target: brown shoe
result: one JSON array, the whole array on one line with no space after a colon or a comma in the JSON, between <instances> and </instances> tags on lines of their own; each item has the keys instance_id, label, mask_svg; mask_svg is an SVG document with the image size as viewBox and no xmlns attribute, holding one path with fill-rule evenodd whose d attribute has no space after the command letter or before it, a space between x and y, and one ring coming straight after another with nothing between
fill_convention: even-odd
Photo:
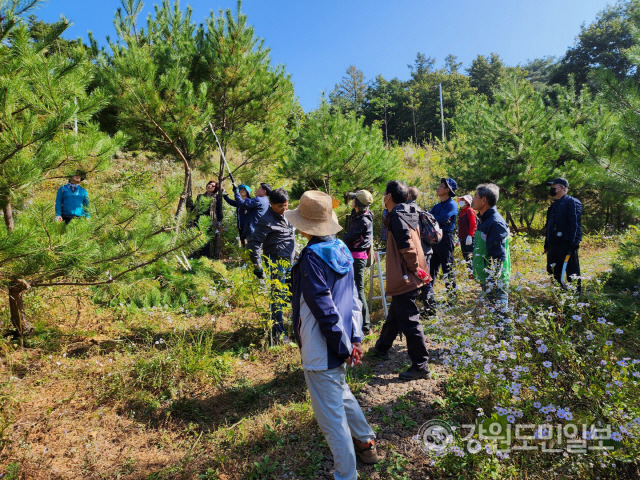
<instances>
[{"instance_id":1,"label":"brown shoe","mask_svg":"<svg viewBox=\"0 0 640 480\"><path fill-rule=\"evenodd\" d=\"M375 439L371 439L369 442L363 443L356 439L352 438L353 440L355 452L359 459L363 462L367 464L375 464L380 460L378 456L377 451L375 444Z\"/></svg>"}]
</instances>

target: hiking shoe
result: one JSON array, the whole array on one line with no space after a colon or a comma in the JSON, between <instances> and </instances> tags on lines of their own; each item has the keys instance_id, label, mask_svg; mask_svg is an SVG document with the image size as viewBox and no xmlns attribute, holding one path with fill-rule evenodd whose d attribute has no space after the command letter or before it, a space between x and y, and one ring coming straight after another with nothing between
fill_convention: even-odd
<instances>
[{"instance_id":1,"label":"hiking shoe","mask_svg":"<svg viewBox=\"0 0 640 480\"><path fill-rule=\"evenodd\" d=\"M368 351L371 355L381 360L388 360L389 358L389 352L387 351L382 351L377 348L373 345Z\"/></svg>"},{"instance_id":2,"label":"hiking shoe","mask_svg":"<svg viewBox=\"0 0 640 480\"><path fill-rule=\"evenodd\" d=\"M431 374L429 368L422 370L423 369L418 369L412 366L407 370L399 374L399 378L402 380L411 381L411 380L424 379L430 378Z\"/></svg>"},{"instance_id":3,"label":"hiking shoe","mask_svg":"<svg viewBox=\"0 0 640 480\"><path fill-rule=\"evenodd\" d=\"M354 438L352 438L356 455L363 463L370 464L376 464L379 460L375 443L375 439L372 439L368 442L364 443Z\"/></svg>"}]
</instances>

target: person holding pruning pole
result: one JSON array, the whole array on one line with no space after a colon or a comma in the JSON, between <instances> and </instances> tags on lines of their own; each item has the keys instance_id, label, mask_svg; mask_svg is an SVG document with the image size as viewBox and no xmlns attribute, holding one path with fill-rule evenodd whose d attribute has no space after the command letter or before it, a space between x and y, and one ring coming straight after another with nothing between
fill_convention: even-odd
<instances>
[{"instance_id":1,"label":"person holding pruning pole","mask_svg":"<svg viewBox=\"0 0 640 480\"><path fill-rule=\"evenodd\" d=\"M269 196L272 191L271 185L261 182L253 199L249 194L246 197L241 194L241 188L234 188L234 203L237 208L244 211L243 226L240 233L241 239L243 235L248 240L254 232L261 218L269 209Z\"/></svg>"},{"instance_id":2,"label":"person holding pruning pole","mask_svg":"<svg viewBox=\"0 0 640 480\"><path fill-rule=\"evenodd\" d=\"M563 270L568 281L572 281L572 275L580 277L580 269L578 251L582 238L582 228L581 223L582 203L568 194L569 182L564 178L560 177L546 183L551 186L549 193L553 199L553 203L549 206L546 217L544 252L547 256L547 271L564 287ZM577 292L581 294L581 280L577 278Z\"/></svg>"},{"instance_id":3,"label":"person holding pruning pole","mask_svg":"<svg viewBox=\"0 0 640 480\"><path fill-rule=\"evenodd\" d=\"M354 281L353 259L348 247L334 236L342 229L333 210L332 199L328 194L318 191L307 191L302 195L298 208L285 212L285 217L308 241L293 268L293 286L292 303L294 331L301 354L302 365L306 383L308 387L315 416L333 455L335 479L357 479L356 454L364 463L376 463L378 459L374 433L346 382L346 367L358 364L362 355L361 342L363 337L361 305Z\"/></svg>"},{"instance_id":4,"label":"person holding pruning pole","mask_svg":"<svg viewBox=\"0 0 640 480\"><path fill-rule=\"evenodd\" d=\"M247 240L249 229L249 222L250 218L248 214L249 211L246 206L240 205L237 201L233 200L225 193L223 188L223 197L226 203L236 208L237 220L237 226L239 234L240 243L243 248L246 248ZM234 195L237 192L243 201L247 199L251 200L251 188L246 185L242 184L237 187L234 186Z\"/></svg>"}]
</instances>

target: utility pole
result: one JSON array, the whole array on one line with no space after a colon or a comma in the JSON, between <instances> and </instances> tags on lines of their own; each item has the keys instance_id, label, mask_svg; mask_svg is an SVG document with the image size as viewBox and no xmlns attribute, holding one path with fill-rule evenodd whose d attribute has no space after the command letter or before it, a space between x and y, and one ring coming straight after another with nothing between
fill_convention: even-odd
<instances>
[{"instance_id":1,"label":"utility pole","mask_svg":"<svg viewBox=\"0 0 640 480\"><path fill-rule=\"evenodd\" d=\"M76 114L74 118L74 132L77 137L78 134L77 115L77 111ZM77 108L77 97L74 97L74 104Z\"/></svg>"},{"instance_id":2,"label":"utility pole","mask_svg":"<svg viewBox=\"0 0 640 480\"><path fill-rule=\"evenodd\" d=\"M440 106L441 118L442 138L442 142L446 141L445 140L445 125L444 121L443 102L442 89L442 85L443 84L439 83L439 88Z\"/></svg>"}]
</instances>

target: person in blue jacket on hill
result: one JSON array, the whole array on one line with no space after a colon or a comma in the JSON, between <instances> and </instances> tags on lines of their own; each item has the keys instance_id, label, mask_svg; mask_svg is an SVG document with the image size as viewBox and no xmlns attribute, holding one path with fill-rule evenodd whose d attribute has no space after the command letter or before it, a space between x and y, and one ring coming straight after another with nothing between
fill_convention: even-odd
<instances>
[{"instance_id":1,"label":"person in blue jacket on hill","mask_svg":"<svg viewBox=\"0 0 640 480\"><path fill-rule=\"evenodd\" d=\"M68 183L60 187L57 192L56 198L55 209L56 221L63 221L67 224L74 218L82 217L91 218L88 210L89 204L89 198L88 193L80 184L84 177L83 172L78 171L70 176Z\"/></svg>"},{"instance_id":2,"label":"person in blue jacket on hill","mask_svg":"<svg viewBox=\"0 0 640 480\"><path fill-rule=\"evenodd\" d=\"M363 336L361 306L354 283L353 257L346 245L334 236L342 229L333 210L331 196L319 191L306 191L301 198L298 208L285 213L286 218L308 241L293 269L293 293L292 304L294 332L301 351L302 365L315 416L333 455L335 479L357 479L356 454L364 463L376 463L378 459L375 443L375 435L346 381L346 365L358 364L362 355L361 342Z\"/></svg>"},{"instance_id":3,"label":"person in blue jacket on hill","mask_svg":"<svg viewBox=\"0 0 640 480\"><path fill-rule=\"evenodd\" d=\"M436 193L441 200L430 211L437 221L443 233L442 240L437 244L433 246L433 253L431 259L430 266L431 285L434 287L438 272L441 268L449 294L456 289L455 276L453 270L456 220L458 215L458 206L453 198L457 189L457 183L451 178L441 178L441 184L436 188ZM429 305L430 310L435 310L435 305Z\"/></svg>"},{"instance_id":4,"label":"person in blue jacket on hill","mask_svg":"<svg viewBox=\"0 0 640 480\"><path fill-rule=\"evenodd\" d=\"M244 224L240 236L248 240L254 232L261 218L269 210L269 196L273 190L268 183L260 183L259 187L256 191L255 199L248 195L244 198L239 191L242 186L234 188L235 205L237 208L245 211Z\"/></svg>"},{"instance_id":5,"label":"person in blue jacket on hill","mask_svg":"<svg viewBox=\"0 0 640 480\"><path fill-rule=\"evenodd\" d=\"M243 201L242 205L238 202L232 199L223 191L223 198L228 204L236 208L237 216L237 225L241 246L246 248L249 226L249 211L244 203L244 200L252 200L251 193L251 188L246 185L242 184L237 186L238 193ZM235 195L235 189L234 191L234 197Z\"/></svg>"}]
</instances>

